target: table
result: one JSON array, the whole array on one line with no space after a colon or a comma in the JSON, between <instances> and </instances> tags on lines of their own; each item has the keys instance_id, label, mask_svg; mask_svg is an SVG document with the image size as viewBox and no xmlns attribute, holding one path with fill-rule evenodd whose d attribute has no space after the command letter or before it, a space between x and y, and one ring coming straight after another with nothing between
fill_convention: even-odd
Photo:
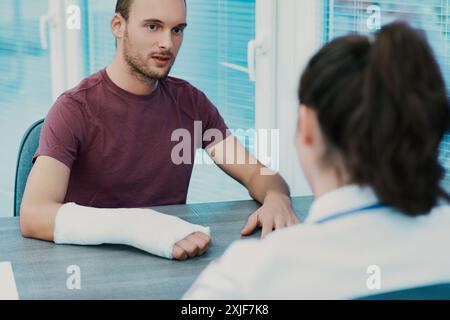
<instances>
[{"instance_id":1,"label":"table","mask_svg":"<svg viewBox=\"0 0 450 320\"><path fill-rule=\"evenodd\" d=\"M20 299L155 299L180 299L205 267L214 259L221 255L232 242L241 238L240 231L249 215L260 206L254 201L239 201L215 203L165 206L151 208L161 212L174 215L193 223L211 227L213 245L203 256L183 261L169 260L152 255L129 246L113 245L89 246L56 245L51 242L22 238L19 227L19 218L0 218L0 261L11 261ZM302 222L305 218L312 202L312 197L299 197L293 199L294 210ZM69 290L66 284L72 273L70 266L80 267L81 289ZM256 238L260 236L260 230L249 237Z\"/></svg>"}]
</instances>

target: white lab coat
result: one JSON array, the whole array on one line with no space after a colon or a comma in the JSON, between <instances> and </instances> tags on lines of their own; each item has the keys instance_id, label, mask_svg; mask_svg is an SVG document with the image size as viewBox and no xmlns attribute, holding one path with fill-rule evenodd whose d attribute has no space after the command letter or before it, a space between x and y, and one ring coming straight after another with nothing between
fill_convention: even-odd
<instances>
[{"instance_id":1,"label":"white lab coat","mask_svg":"<svg viewBox=\"0 0 450 320\"><path fill-rule=\"evenodd\" d=\"M203 272L183 298L188 299L350 299L394 290L450 281L450 207L446 205L436 206L429 215L413 218L406 216L389 207L377 207L364 210L357 209L380 204L372 189L367 187L362 188L355 185L349 185L327 193L314 201L307 219L303 224L274 232L264 240L243 240L233 243L221 258L211 263Z\"/></svg>"}]
</instances>

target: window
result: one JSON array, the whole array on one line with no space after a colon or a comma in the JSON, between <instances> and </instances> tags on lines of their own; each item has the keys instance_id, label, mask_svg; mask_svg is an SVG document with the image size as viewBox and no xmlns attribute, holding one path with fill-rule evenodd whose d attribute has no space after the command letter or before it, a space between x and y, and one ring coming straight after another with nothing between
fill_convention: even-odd
<instances>
[{"instance_id":1,"label":"window","mask_svg":"<svg viewBox=\"0 0 450 320\"><path fill-rule=\"evenodd\" d=\"M39 32L40 16L46 14L48 10L48 0L27 1L23 0L1 0L0 5L2 16L0 23L0 142L1 149L0 178L0 217L4 216L13 211L13 200L15 169L19 145L23 135L29 126L37 120L44 117L51 105L52 95L50 56L49 51L41 47Z\"/></svg>"},{"instance_id":2,"label":"window","mask_svg":"<svg viewBox=\"0 0 450 320\"><path fill-rule=\"evenodd\" d=\"M249 41L255 38L255 0L189 0L188 7L189 25L181 53L172 74L189 81L198 88L205 92L212 102L217 106L230 129L241 129L246 130L255 128L255 91L254 82L250 82L247 70L247 45ZM232 200L250 199L246 189L230 178L217 167L213 165L203 164L195 164L188 197L188 202L206 202ZM252 149L251 140L240 137L242 142ZM197 154L197 159L201 157L204 151L200 150Z\"/></svg>"},{"instance_id":3,"label":"window","mask_svg":"<svg viewBox=\"0 0 450 320\"><path fill-rule=\"evenodd\" d=\"M438 0L423 1L417 0L400 0L396 1L388 0L369 1L355 0L326 0L325 3L324 17L325 21L324 26L325 40L328 41L335 37L340 36L352 31L363 33L370 33L379 27L379 21L381 25L386 24L400 18L408 21L416 27L425 30L439 62L447 84L447 88L450 89L450 29L449 21L450 15L450 5L448 1ZM440 156L441 162L447 171L444 183L446 187L450 184L450 135L446 135L441 143L440 152Z\"/></svg>"}]
</instances>

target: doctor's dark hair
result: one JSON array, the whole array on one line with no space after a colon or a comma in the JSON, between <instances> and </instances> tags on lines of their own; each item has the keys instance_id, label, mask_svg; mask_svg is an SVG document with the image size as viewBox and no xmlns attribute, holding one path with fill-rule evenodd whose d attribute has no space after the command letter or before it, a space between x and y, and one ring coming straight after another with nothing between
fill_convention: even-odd
<instances>
[{"instance_id":1,"label":"doctor's dark hair","mask_svg":"<svg viewBox=\"0 0 450 320\"><path fill-rule=\"evenodd\" d=\"M449 103L443 77L432 50L423 32L415 29L404 22L394 22L380 29L373 39L362 35L350 35L335 39L323 47L310 61L300 80L299 95L300 104L315 110L321 130L327 143L327 152L323 159L332 165L331 154L337 150L342 156L353 183L372 186L380 201L397 209L410 216L425 215L443 198L448 201L450 196L439 186L445 172L439 161L439 145L449 126Z\"/></svg>"}]
</instances>

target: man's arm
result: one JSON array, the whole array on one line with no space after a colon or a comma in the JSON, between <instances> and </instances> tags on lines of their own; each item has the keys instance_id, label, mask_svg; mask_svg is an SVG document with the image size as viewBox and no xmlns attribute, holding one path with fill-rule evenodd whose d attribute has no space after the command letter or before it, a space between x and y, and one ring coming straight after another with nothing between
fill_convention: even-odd
<instances>
[{"instance_id":1,"label":"man's arm","mask_svg":"<svg viewBox=\"0 0 450 320\"><path fill-rule=\"evenodd\" d=\"M56 216L63 203L67 189L70 176L70 169L62 163L50 157L42 156L37 158L28 178L21 205L20 214L20 226L23 236L27 237L40 239L49 241L53 241L54 233L54 224Z\"/></svg>"},{"instance_id":2,"label":"man's arm","mask_svg":"<svg viewBox=\"0 0 450 320\"><path fill-rule=\"evenodd\" d=\"M63 205L68 186L71 170L63 163L50 157L44 156L40 156L36 161L30 173L25 190L21 206L20 225L21 231L24 237L40 239L50 241L55 241L54 237L55 231L55 221L58 214ZM202 254L208 249L211 241L209 235L201 232L194 232L174 244L172 250L172 256L176 259L182 260ZM88 224L93 221L98 217L112 218L105 223L110 225L119 224L119 228L117 234L107 235L113 238L117 237L121 238L122 234L120 229L129 222L133 224L133 219L137 215L131 210L125 212L125 216L119 213L108 216L104 213L96 214L95 209L91 208L85 208L94 210L88 214L89 218ZM149 233L145 230L147 220L143 220L143 225L141 221L137 221L141 228L145 228L141 234L131 234L129 238L132 239L131 244L137 247L134 239L139 238L137 244L142 247L151 247L153 244L146 240L145 233ZM96 238L96 231L100 237L104 236L103 230L91 230L96 224L91 224L88 228L83 228L85 225L81 223L81 232ZM80 212L76 212L76 220L82 219L81 207ZM150 214L145 214L145 218L150 218ZM148 221L149 228L152 221ZM130 228L130 230L138 230L135 228Z\"/></svg>"},{"instance_id":3,"label":"man's arm","mask_svg":"<svg viewBox=\"0 0 450 320\"><path fill-rule=\"evenodd\" d=\"M246 225L241 231L242 235L250 235L257 226L262 227L262 237L264 237L274 229L277 229L300 223L292 208L289 189L286 183L280 175L272 171L263 165L252 156L238 140L235 136L231 135L224 140L207 149L208 153L217 165L225 172L246 187L253 199L264 205L253 213L249 218Z\"/></svg>"}]
</instances>

